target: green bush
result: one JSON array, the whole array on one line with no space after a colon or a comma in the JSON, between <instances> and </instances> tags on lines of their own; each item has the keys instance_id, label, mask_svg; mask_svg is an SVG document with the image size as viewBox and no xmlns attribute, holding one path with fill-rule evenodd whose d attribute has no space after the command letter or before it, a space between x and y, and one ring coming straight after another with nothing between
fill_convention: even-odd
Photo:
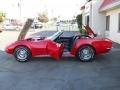
<instances>
[{"instance_id":1,"label":"green bush","mask_svg":"<svg viewBox=\"0 0 120 90\"><path fill-rule=\"evenodd\" d=\"M80 14L76 16L76 18L77 24L79 29L82 28L82 14Z\"/></svg>"},{"instance_id":2,"label":"green bush","mask_svg":"<svg viewBox=\"0 0 120 90\"><path fill-rule=\"evenodd\" d=\"M85 29L79 28L79 32L82 34L87 34L87 31Z\"/></svg>"}]
</instances>

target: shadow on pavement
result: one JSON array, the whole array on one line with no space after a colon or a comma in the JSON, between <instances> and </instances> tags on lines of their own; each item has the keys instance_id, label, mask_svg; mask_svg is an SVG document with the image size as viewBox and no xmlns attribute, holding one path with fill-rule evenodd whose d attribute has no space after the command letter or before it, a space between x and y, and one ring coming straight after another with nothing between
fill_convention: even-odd
<instances>
[{"instance_id":1,"label":"shadow on pavement","mask_svg":"<svg viewBox=\"0 0 120 90\"><path fill-rule=\"evenodd\" d=\"M35 60L35 62L38 61L42 62L40 61L45 62L43 61L47 62L45 61L52 62L59 62L66 61L79 62L75 57L68 57L70 56L66 57L63 57L58 60L55 59L49 56L50 57L33 57L30 61L34 62Z\"/></svg>"}]
</instances>

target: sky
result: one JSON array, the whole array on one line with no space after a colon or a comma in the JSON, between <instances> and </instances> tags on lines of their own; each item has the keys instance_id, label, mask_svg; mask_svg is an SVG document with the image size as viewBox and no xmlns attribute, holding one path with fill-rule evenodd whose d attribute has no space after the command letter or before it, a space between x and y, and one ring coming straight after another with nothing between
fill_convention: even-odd
<instances>
[{"instance_id":1,"label":"sky","mask_svg":"<svg viewBox=\"0 0 120 90\"><path fill-rule=\"evenodd\" d=\"M71 17L75 16L80 13L80 8L86 1L87 0L0 0L1 4L0 2L0 11L6 12L9 17L18 18L22 16L23 17L35 17L39 14L38 13L42 12L46 10L48 13L49 17L58 17L58 16L66 18L73 18ZM21 4L17 4L20 2L21 1ZM20 7L21 5L21 9Z\"/></svg>"}]
</instances>

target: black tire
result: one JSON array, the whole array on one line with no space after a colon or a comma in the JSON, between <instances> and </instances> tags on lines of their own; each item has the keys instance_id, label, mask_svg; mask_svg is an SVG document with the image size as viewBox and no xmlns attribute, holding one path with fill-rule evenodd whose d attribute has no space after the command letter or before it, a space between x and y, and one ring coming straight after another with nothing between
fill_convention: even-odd
<instances>
[{"instance_id":1,"label":"black tire","mask_svg":"<svg viewBox=\"0 0 120 90\"><path fill-rule=\"evenodd\" d=\"M90 46L83 46L79 48L76 55L77 59L78 59L83 62L88 62L92 61L95 55L95 50Z\"/></svg>"},{"instance_id":2,"label":"black tire","mask_svg":"<svg viewBox=\"0 0 120 90\"><path fill-rule=\"evenodd\" d=\"M31 56L32 56L30 50L26 47L22 46L18 46L20 47L15 48L14 52L14 56L17 61L21 62L25 62L29 60L30 60Z\"/></svg>"}]
</instances>

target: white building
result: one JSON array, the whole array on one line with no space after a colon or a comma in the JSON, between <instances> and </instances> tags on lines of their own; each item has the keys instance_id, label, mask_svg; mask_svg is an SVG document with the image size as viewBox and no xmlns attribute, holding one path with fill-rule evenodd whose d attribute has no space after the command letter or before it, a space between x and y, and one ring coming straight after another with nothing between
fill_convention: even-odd
<instances>
[{"instance_id":1,"label":"white building","mask_svg":"<svg viewBox=\"0 0 120 90\"><path fill-rule=\"evenodd\" d=\"M86 0L88 1L85 5L81 7L83 18L82 16L83 20L83 24L87 24L88 25L97 33L101 36L110 38L111 39L115 42L120 43L120 0Z\"/></svg>"}]
</instances>

